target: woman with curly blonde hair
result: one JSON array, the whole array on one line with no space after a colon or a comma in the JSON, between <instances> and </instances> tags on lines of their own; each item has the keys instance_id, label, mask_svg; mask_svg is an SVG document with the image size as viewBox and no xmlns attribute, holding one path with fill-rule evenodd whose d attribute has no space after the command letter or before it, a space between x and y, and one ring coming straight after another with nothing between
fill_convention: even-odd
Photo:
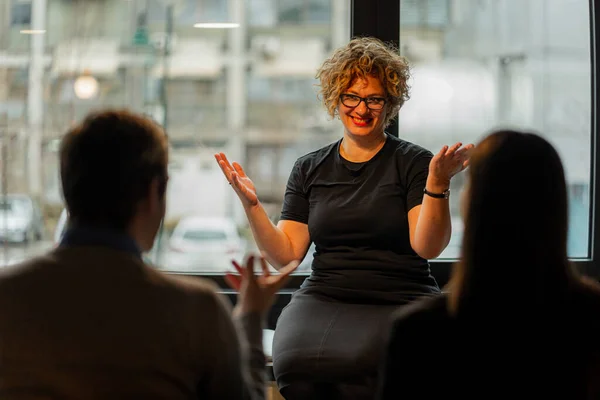
<instances>
[{"instance_id":1,"label":"woman with curly blonde hair","mask_svg":"<svg viewBox=\"0 0 600 400\"><path fill-rule=\"evenodd\" d=\"M274 372L281 392L287 400L328 398L365 399L373 397L381 343L390 314L399 306L421 297L440 293L438 285L430 273L428 259L437 257L449 243L451 228L448 200L450 179L467 166L470 145L463 147L461 143L444 147L435 156L426 149L386 133L385 129L409 97L409 66L394 48L374 38L356 38L332 54L322 65L317 74L321 84L321 98L330 116L339 118L344 128L342 139L297 159L288 181L280 220L275 226L268 218L258 199L254 186L238 163L231 165L223 153L214 155L243 205L257 244L269 262L277 269L304 257L312 241L316 246L311 274L282 313L276 327L273 351Z\"/></svg>"}]
</instances>

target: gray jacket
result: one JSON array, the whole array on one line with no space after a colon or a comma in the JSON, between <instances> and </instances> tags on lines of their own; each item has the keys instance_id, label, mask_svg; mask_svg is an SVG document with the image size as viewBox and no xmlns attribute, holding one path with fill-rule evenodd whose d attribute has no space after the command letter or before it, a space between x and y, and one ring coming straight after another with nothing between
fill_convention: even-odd
<instances>
[{"instance_id":1,"label":"gray jacket","mask_svg":"<svg viewBox=\"0 0 600 400\"><path fill-rule=\"evenodd\" d=\"M246 315L234 322L231 317L231 306L227 299L217 293L213 284L205 280L166 275L148 266L131 254L103 247L74 247L56 249L48 254L0 271L0 399L41 399L263 399L265 358L262 347L262 328L260 315Z\"/></svg>"}]
</instances>

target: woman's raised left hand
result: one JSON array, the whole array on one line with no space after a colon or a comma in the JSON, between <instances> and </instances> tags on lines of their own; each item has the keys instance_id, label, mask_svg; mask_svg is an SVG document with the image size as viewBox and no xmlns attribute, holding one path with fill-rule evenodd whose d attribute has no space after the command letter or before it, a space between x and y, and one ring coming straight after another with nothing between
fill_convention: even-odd
<instances>
[{"instance_id":1,"label":"woman's raised left hand","mask_svg":"<svg viewBox=\"0 0 600 400\"><path fill-rule=\"evenodd\" d=\"M450 147L446 145L432 158L429 167L430 178L441 184L449 184L451 178L468 167L470 155L475 145L470 144L463 146L461 142L459 142Z\"/></svg>"}]
</instances>

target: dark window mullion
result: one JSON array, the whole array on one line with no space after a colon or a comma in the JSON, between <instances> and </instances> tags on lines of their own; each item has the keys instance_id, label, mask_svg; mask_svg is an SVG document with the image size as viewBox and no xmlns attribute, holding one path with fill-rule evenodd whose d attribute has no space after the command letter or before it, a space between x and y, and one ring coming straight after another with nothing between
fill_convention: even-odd
<instances>
[{"instance_id":1,"label":"dark window mullion","mask_svg":"<svg viewBox=\"0 0 600 400\"><path fill-rule=\"evenodd\" d=\"M400 0L352 0L351 25L351 36L370 36L378 38L385 42L392 43L399 49L400 19ZM395 118L385 131L398 137L398 125Z\"/></svg>"},{"instance_id":2,"label":"dark window mullion","mask_svg":"<svg viewBox=\"0 0 600 400\"><path fill-rule=\"evenodd\" d=\"M581 271L600 279L600 266L597 261L600 256L600 243L598 229L600 226L600 198L599 194L600 184L600 175L598 157L600 154L600 145L598 116L600 115L600 103L599 99L600 89L600 64L598 57L600 54L600 30L598 24L600 20L600 6L595 5L596 0L590 0L590 30L591 72L591 102L592 106L591 121L591 163L590 170L591 174L590 189L590 229L589 240L591 261L576 263Z\"/></svg>"}]
</instances>

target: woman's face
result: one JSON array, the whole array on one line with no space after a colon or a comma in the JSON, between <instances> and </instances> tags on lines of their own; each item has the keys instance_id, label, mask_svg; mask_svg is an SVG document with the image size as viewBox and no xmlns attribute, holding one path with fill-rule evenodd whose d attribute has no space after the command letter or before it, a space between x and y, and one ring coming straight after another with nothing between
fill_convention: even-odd
<instances>
[{"instance_id":1,"label":"woman's face","mask_svg":"<svg viewBox=\"0 0 600 400\"><path fill-rule=\"evenodd\" d=\"M356 79L348 89L341 94L353 96L346 96L346 103L356 102L358 100L355 96L368 99L370 108L367 106L366 101L360 101L356 106L348 106L339 101L338 110L340 118L345 128L346 133L351 136L363 137L373 134L382 134L384 129L385 117L387 111L385 101L386 93L379 79L368 75L365 79ZM381 107L382 98L383 100L383 108L376 110L372 109Z\"/></svg>"}]
</instances>

